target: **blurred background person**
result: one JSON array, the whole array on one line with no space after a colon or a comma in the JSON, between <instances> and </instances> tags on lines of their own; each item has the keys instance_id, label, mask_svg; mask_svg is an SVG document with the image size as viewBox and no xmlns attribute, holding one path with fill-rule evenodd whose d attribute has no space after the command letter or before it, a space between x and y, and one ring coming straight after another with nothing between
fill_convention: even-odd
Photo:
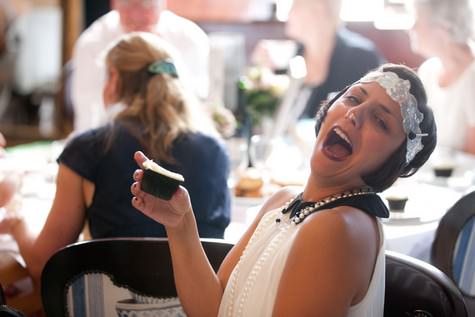
<instances>
[{"instance_id":1,"label":"blurred background person","mask_svg":"<svg viewBox=\"0 0 475 317\"><path fill-rule=\"evenodd\" d=\"M472 47L474 35L473 30L473 9L469 0L414 0L412 9L414 9L415 22L410 32L411 46L414 51L428 58L420 67L418 72L426 88L430 105L433 109L438 128L438 145L475 154L475 73L474 52Z\"/></svg>"},{"instance_id":2,"label":"blurred background person","mask_svg":"<svg viewBox=\"0 0 475 317\"><path fill-rule=\"evenodd\" d=\"M111 0L111 11L98 19L80 35L73 52L72 93L72 99L74 111L74 130L78 132L99 126L105 119L104 107L102 107L101 92L100 88L104 82L104 67L102 63L104 52L110 45L122 35L129 32L138 31L153 32L176 48L179 55L175 57L176 63L182 62L185 66L182 71L187 72L185 84L190 86L198 97L205 99L208 94L208 67L209 43L207 35L193 22L166 10L166 0Z\"/></svg>"},{"instance_id":3,"label":"blurred background person","mask_svg":"<svg viewBox=\"0 0 475 317\"><path fill-rule=\"evenodd\" d=\"M298 117L313 118L321 104L331 94L340 90L358 79L367 72L383 63L384 59L370 40L345 28L340 19L341 0L294 0L289 13L285 28L285 32L288 37L298 43L297 54L303 56L306 67L306 74L301 88L301 92L297 98L293 112L298 111ZM268 66L272 63L265 40L257 46L252 58L256 64L263 64Z\"/></svg>"},{"instance_id":4,"label":"blurred background person","mask_svg":"<svg viewBox=\"0 0 475 317\"><path fill-rule=\"evenodd\" d=\"M37 280L45 263L56 250L77 240L87 222L91 238L122 237L162 237L166 235L164 227L136 211L131 205L130 176L136 168L133 153L140 149L165 168L183 175L185 179L184 184L189 190L198 223L199 234L203 237L223 238L225 229L230 222L230 195L227 185L229 170L229 160L222 144L218 139L198 107L193 103L194 95L186 92L181 82L181 75L176 71L168 44L152 33L134 33L126 35L109 51L106 58L107 74L103 92L104 105L108 108L114 107L116 115L109 124L77 135L70 140L58 158L59 168L56 181L56 194L45 224L38 237L32 233L21 218L16 221L0 221L0 233L10 233L18 243L22 255L32 276Z\"/></svg>"}]
</instances>

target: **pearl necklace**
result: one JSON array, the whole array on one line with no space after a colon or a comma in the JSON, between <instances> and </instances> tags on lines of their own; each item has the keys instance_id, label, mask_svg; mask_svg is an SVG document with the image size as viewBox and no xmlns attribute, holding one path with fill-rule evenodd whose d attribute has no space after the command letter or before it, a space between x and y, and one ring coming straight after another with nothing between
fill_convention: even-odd
<instances>
[{"instance_id":1,"label":"pearl necklace","mask_svg":"<svg viewBox=\"0 0 475 317\"><path fill-rule=\"evenodd\" d=\"M340 199L349 197L362 195L375 194L375 193L372 189L367 187L362 188L353 190L345 191L341 193L331 195L312 203L310 202L304 202L302 199L302 192L294 198L285 203L280 213L284 214L290 211L295 214L290 218L292 224L296 225L302 222L308 216L314 212L320 207ZM277 217L275 222L279 223L281 221L281 217Z\"/></svg>"}]
</instances>

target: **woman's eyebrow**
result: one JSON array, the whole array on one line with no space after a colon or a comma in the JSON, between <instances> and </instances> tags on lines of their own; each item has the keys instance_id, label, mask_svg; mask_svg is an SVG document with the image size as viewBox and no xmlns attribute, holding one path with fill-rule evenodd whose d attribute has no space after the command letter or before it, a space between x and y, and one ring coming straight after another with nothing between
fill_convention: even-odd
<instances>
[{"instance_id":1,"label":"woman's eyebrow","mask_svg":"<svg viewBox=\"0 0 475 317\"><path fill-rule=\"evenodd\" d=\"M383 110L382 111L396 118L396 115L392 112L390 108L383 104L379 103L378 106L378 107Z\"/></svg>"},{"instance_id":2,"label":"woman's eyebrow","mask_svg":"<svg viewBox=\"0 0 475 317\"><path fill-rule=\"evenodd\" d=\"M363 94L367 96L368 96L368 92L365 90L367 89L365 89L361 86L358 87Z\"/></svg>"},{"instance_id":3,"label":"woman's eyebrow","mask_svg":"<svg viewBox=\"0 0 475 317\"><path fill-rule=\"evenodd\" d=\"M389 107L381 103L379 103L378 106L383 111L386 113L390 114L391 116L396 117L394 113L391 111ZM368 96L368 92L367 91L364 87L360 86L359 87L358 87L360 90L364 95Z\"/></svg>"}]
</instances>

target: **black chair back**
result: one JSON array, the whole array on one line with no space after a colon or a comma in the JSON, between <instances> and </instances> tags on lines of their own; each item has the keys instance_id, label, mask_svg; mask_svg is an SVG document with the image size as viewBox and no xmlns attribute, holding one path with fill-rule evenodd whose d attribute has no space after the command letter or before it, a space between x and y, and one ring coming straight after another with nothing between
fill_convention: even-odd
<instances>
[{"instance_id":1,"label":"black chair back","mask_svg":"<svg viewBox=\"0 0 475 317\"><path fill-rule=\"evenodd\" d=\"M411 257L394 252L386 251L386 286L384 316L387 317L466 317L468 316L462 295L456 286L445 274L435 267L427 263Z\"/></svg>"},{"instance_id":2,"label":"black chair back","mask_svg":"<svg viewBox=\"0 0 475 317\"><path fill-rule=\"evenodd\" d=\"M155 297L177 297L174 281L171 259L167 238L111 238L109 239L99 239L76 243L65 247L54 254L46 264L41 277L42 283L41 287L44 310L47 316L67 316L67 290L76 279L89 273L100 273L108 275L115 285L126 288L141 295ZM213 268L217 270L225 256L233 245L217 239L202 239L202 244Z\"/></svg>"},{"instance_id":3,"label":"black chair back","mask_svg":"<svg viewBox=\"0 0 475 317\"><path fill-rule=\"evenodd\" d=\"M470 316L475 316L475 292L468 291L475 288L475 190L465 195L454 204L443 217L439 223L435 236L431 251L431 263L445 273L460 289L464 297L468 311Z\"/></svg>"}]
</instances>

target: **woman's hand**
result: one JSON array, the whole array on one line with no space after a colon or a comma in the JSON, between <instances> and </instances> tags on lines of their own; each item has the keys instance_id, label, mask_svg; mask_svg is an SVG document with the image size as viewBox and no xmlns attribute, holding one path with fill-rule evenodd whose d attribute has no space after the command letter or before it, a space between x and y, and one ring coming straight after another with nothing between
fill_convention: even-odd
<instances>
[{"instance_id":1,"label":"woman's hand","mask_svg":"<svg viewBox=\"0 0 475 317\"><path fill-rule=\"evenodd\" d=\"M0 171L0 207L3 207L7 205L12 199L19 188L20 186L20 176L16 174L2 175Z\"/></svg>"},{"instance_id":2,"label":"woman's hand","mask_svg":"<svg viewBox=\"0 0 475 317\"><path fill-rule=\"evenodd\" d=\"M19 216L15 214L5 213L5 215L4 216L0 218L0 234L12 234L13 232L14 227L20 223L23 219Z\"/></svg>"},{"instance_id":3,"label":"woman's hand","mask_svg":"<svg viewBox=\"0 0 475 317\"><path fill-rule=\"evenodd\" d=\"M131 191L134 196L132 200L132 205L144 214L167 227L176 227L180 224L187 213L192 212L191 204L188 192L184 187L180 186L179 187L170 200L163 200L147 193L141 190L141 182L143 175L143 170L139 169L134 172L133 177L135 181L131 186ZM139 166L142 167L142 163L148 159L142 152L139 151L135 153L134 158Z\"/></svg>"}]
</instances>

